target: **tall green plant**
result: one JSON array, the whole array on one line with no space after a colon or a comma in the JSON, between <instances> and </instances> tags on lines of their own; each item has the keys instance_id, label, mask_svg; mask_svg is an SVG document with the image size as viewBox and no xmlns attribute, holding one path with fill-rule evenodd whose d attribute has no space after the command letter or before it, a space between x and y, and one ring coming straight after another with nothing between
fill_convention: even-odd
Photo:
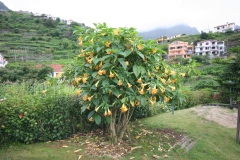
<instances>
[{"instance_id":1,"label":"tall green plant","mask_svg":"<svg viewBox=\"0 0 240 160\"><path fill-rule=\"evenodd\" d=\"M90 122L94 121L98 124L103 123L108 123L111 137L115 142L121 142L124 134L128 129L128 125L135 107L140 105L144 107L161 105L168 103L176 104L177 102L182 100L178 91L180 84L181 77L186 75L177 69L175 69L165 63L161 58L163 52L155 41L144 41L136 35L138 34L134 28L110 28L105 24L95 24L95 28L90 28L86 30L79 28L75 31L75 34L79 35L79 44L81 47L81 52L72 66L66 69L65 76L70 81L79 89L78 93L81 98L81 112L89 112L88 117ZM83 60L85 64L81 65Z\"/></svg>"}]
</instances>

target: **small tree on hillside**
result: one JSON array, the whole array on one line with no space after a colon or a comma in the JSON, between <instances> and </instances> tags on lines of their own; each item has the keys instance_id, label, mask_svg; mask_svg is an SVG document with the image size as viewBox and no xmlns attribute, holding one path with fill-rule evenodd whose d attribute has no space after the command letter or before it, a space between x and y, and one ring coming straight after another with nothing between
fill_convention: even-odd
<instances>
[{"instance_id":1,"label":"small tree on hillside","mask_svg":"<svg viewBox=\"0 0 240 160\"><path fill-rule=\"evenodd\" d=\"M167 107L167 103L175 104L183 99L180 96L179 90L181 77L186 76L179 69L175 69L165 63L160 56L164 53L156 42L151 40L144 41L136 35L138 34L134 28L110 28L103 24L95 24L95 28L90 28L86 30L79 28L74 32L79 36L79 43L81 50L76 60L77 61L65 70L65 77L74 85L78 88L76 94L82 98L80 102L82 112L88 112L88 117L90 122L94 122L98 124L104 122L108 124L111 137L115 142L121 142L125 132L128 131L129 122L135 107L141 106L160 107Z\"/></svg>"}]
</instances>

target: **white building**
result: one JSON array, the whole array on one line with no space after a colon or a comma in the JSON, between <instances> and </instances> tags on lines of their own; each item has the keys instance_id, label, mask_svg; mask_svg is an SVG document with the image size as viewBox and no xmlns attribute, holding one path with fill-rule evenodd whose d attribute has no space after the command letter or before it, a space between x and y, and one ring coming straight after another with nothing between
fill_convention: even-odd
<instances>
[{"instance_id":1,"label":"white building","mask_svg":"<svg viewBox=\"0 0 240 160\"><path fill-rule=\"evenodd\" d=\"M223 32L223 33L227 31L227 30L231 30L234 31L235 29L235 23L227 23L223 25L221 25L214 27L214 32Z\"/></svg>"},{"instance_id":2,"label":"white building","mask_svg":"<svg viewBox=\"0 0 240 160\"><path fill-rule=\"evenodd\" d=\"M204 41L198 42L196 47L195 45L195 55L209 55L209 58L213 58L225 55L226 51L226 47L225 46L224 41L211 40L206 40Z\"/></svg>"},{"instance_id":3,"label":"white building","mask_svg":"<svg viewBox=\"0 0 240 160\"><path fill-rule=\"evenodd\" d=\"M0 54L0 67L5 67L7 65L8 61L3 57L1 53Z\"/></svg>"}]
</instances>

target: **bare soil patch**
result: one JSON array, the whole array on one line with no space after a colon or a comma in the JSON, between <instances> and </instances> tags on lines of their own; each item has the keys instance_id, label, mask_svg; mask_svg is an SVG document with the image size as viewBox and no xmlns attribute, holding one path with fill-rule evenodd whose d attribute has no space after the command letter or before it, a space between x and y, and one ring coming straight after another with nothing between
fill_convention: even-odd
<instances>
[{"instance_id":1,"label":"bare soil patch","mask_svg":"<svg viewBox=\"0 0 240 160\"><path fill-rule=\"evenodd\" d=\"M197 115L203 117L208 120L216 122L219 124L228 128L236 128L237 126L237 109L232 109L232 110L227 108L216 106L198 106L200 107L195 107L190 109L197 113Z\"/></svg>"}]
</instances>

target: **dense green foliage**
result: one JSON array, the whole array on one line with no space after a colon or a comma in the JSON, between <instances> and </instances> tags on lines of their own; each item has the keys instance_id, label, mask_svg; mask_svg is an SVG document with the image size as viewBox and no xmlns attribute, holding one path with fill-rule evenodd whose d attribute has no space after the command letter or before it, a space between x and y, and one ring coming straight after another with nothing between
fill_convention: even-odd
<instances>
[{"instance_id":1,"label":"dense green foliage","mask_svg":"<svg viewBox=\"0 0 240 160\"><path fill-rule=\"evenodd\" d=\"M0 102L0 145L11 142L19 142L30 143L38 141L44 141L62 139L66 138L71 135L79 131L86 131L89 129L93 129L90 123L85 123L87 119L81 113L79 102L77 97L72 95L72 88L67 88L60 84L56 85L58 79L53 79L45 83L39 84L35 83L7 84L1 84L1 88L0 92L1 98L5 96L6 100Z\"/></svg>"}]
</instances>

